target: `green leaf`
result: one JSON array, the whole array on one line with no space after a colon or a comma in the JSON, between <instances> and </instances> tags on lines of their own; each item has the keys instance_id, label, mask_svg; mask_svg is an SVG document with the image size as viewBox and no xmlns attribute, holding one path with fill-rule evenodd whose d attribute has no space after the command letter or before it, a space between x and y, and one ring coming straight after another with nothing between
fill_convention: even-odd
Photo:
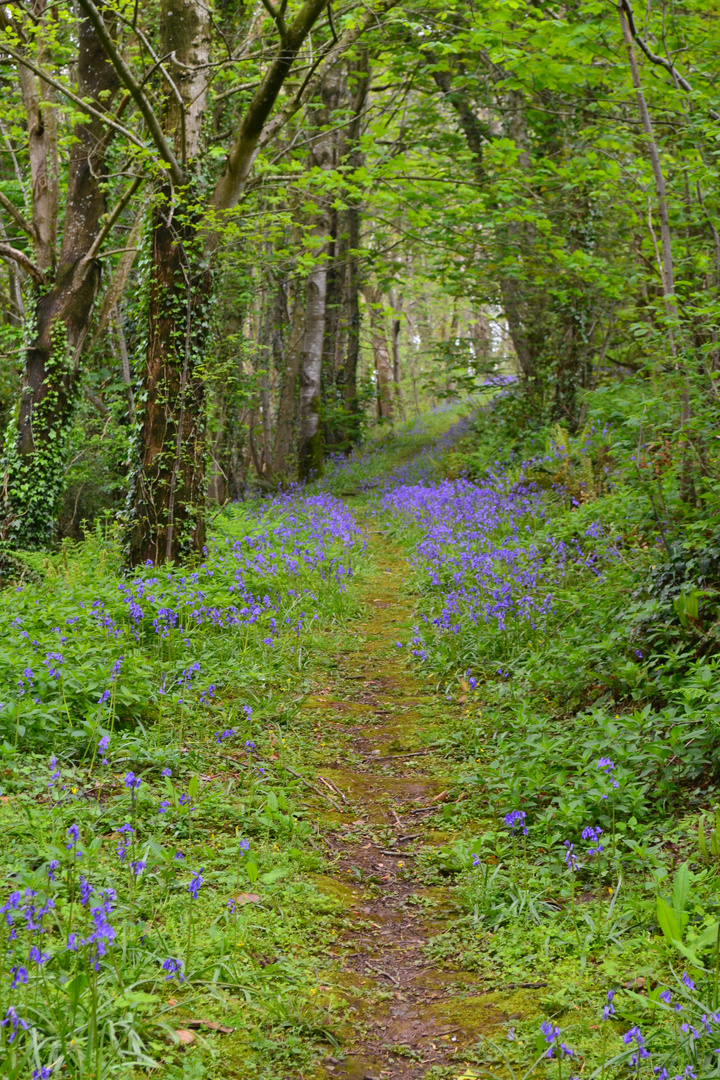
<instances>
[{"instance_id":1,"label":"green leaf","mask_svg":"<svg viewBox=\"0 0 720 1080\"><path fill-rule=\"evenodd\" d=\"M259 880L266 884L270 884L286 876L291 872L291 868L287 867L279 867L264 873L260 875Z\"/></svg>"},{"instance_id":2,"label":"green leaf","mask_svg":"<svg viewBox=\"0 0 720 1080\"><path fill-rule=\"evenodd\" d=\"M682 916L686 909L689 896L690 886L690 880L688 863L684 862L677 870L673 886L673 908L678 924L682 926ZM682 939L682 932L674 935Z\"/></svg>"},{"instance_id":3,"label":"green leaf","mask_svg":"<svg viewBox=\"0 0 720 1080\"><path fill-rule=\"evenodd\" d=\"M666 902L662 897L657 897L657 920L664 937L671 943L682 938L682 932L679 920L676 916L675 912Z\"/></svg>"}]
</instances>

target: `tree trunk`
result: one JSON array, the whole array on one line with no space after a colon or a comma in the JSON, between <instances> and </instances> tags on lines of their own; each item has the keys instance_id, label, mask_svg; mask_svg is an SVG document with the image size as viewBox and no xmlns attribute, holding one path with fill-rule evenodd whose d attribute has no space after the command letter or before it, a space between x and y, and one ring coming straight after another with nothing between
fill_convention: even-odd
<instances>
[{"instance_id":1,"label":"tree trunk","mask_svg":"<svg viewBox=\"0 0 720 1080\"><path fill-rule=\"evenodd\" d=\"M32 337L26 349L20 402L6 437L4 460L2 536L14 546L32 549L46 545L53 540L57 505L63 489L68 436L77 398L80 352L90 324L101 274L98 261L87 258L100 230L100 221L105 212L105 156L111 135L98 118L78 125L71 145L62 247L56 266L57 199L54 190L54 119L44 116L37 78L21 66L21 81L28 120L33 201L33 222L36 263L44 282L35 286L31 317ZM77 66L79 93L101 111L110 106L118 87L117 75L107 60L93 27L86 19L79 25Z\"/></svg>"},{"instance_id":2,"label":"tree trunk","mask_svg":"<svg viewBox=\"0 0 720 1080\"><path fill-rule=\"evenodd\" d=\"M300 376L298 448L299 478L306 480L322 475L323 461L322 433L320 425L320 400L322 359L325 323L325 312L327 285L327 263L324 259L308 276L306 288L305 325Z\"/></svg>"},{"instance_id":3,"label":"tree trunk","mask_svg":"<svg viewBox=\"0 0 720 1080\"><path fill-rule=\"evenodd\" d=\"M380 420L393 418L394 407L393 370L387 343L386 324L381 292L377 286L365 288L365 295L368 305L370 317L370 330L377 380L377 415Z\"/></svg>"},{"instance_id":4,"label":"tree trunk","mask_svg":"<svg viewBox=\"0 0 720 1080\"><path fill-rule=\"evenodd\" d=\"M211 289L210 273L197 254L197 222L172 200L169 188L153 217L148 304L147 340L143 392L136 405L139 444L130 493L130 528L127 553L131 565L172 561L203 549L205 542L205 389L202 371L207 343L208 301Z\"/></svg>"},{"instance_id":5,"label":"tree trunk","mask_svg":"<svg viewBox=\"0 0 720 1080\"><path fill-rule=\"evenodd\" d=\"M329 270L329 248L332 232L332 212L327 196L323 194L323 204L315 227L317 264L307 278L305 330L300 381L298 444L298 462L300 479L305 480L322 475L323 467L323 436L320 420L322 364L324 350ZM337 107L343 84L343 73L340 65L327 70L321 86L321 107L313 110L313 127L317 133L312 136L309 167L329 171L337 166L337 145L332 130L328 130L333 112Z\"/></svg>"},{"instance_id":6,"label":"tree trunk","mask_svg":"<svg viewBox=\"0 0 720 1080\"><path fill-rule=\"evenodd\" d=\"M358 199L351 201L346 213L347 231L345 306L345 320L347 328L347 348L343 373L343 397L350 421L350 443L359 441L361 426L361 413L357 387L357 374L360 352L360 333L361 319L359 298L361 287L359 253L361 237L361 207ZM347 130L346 145L348 149L346 160L349 168L360 169L364 164L364 156L360 147L360 138L368 95L370 70L368 49L361 49L355 62L349 65L348 76L353 90L352 105L352 118Z\"/></svg>"},{"instance_id":7,"label":"tree trunk","mask_svg":"<svg viewBox=\"0 0 720 1080\"><path fill-rule=\"evenodd\" d=\"M170 57L170 74L181 100L170 90L165 101L164 130L172 139L188 178L184 187L164 188L153 211L149 270L147 282L147 331L142 392L136 404L138 436L128 502L127 554L130 565L157 564L202 552L205 544L205 462L206 404L203 371L210 316L211 276L202 255L201 223L195 207L199 200L199 183L192 183L189 174L199 155L202 117L206 102L210 33L210 12L201 0L162 0L160 18L163 55Z\"/></svg>"},{"instance_id":8,"label":"tree trunk","mask_svg":"<svg viewBox=\"0 0 720 1080\"><path fill-rule=\"evenodd\" d=\"M390 302L393 309L392 336L393 376L395 394L398 411L401 417L405 417L405 411L402 393L401 376L400 338L402 323L401 319L403 302L403 298L395 296L391 289L390 296Z\"/></svg>"},{"instance_id":9,"label":"tree trunk","mask_svg":"<svg viewBox=\"0 0 720 1080\"><path fill-rule=\"evenodd\" d=\"M292 444L293 427L298 376L302 357L305 327L305 309L304 298L302 294L296 297L291 330L285 353L282 385L277 412L275 440L273 454L274 474L279 477L284 477L288 457Z\"/></svg>"}]
</instances>

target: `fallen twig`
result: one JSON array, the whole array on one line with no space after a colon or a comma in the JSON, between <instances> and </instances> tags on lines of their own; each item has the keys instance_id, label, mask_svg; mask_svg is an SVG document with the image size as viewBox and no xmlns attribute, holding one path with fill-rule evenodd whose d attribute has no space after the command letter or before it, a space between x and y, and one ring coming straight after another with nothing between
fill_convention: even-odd
<instances>
[{"instance_id":1,"label":"fallen twig","mask_svg":"<svg viewBox=\"0 0 720 1080\"><path fill-rule=\"evenodd\" d=\"M347 798L332 780L330 780L318 775L318 779L327 786L333 791L341 797L343 803L347 804Z\"/></svg>"},{"instance_id":2,"label":"fallen twig","mask_svg":"<svg viewBox=\"0 0 720 1080\"><path fill-rule=\"evenodd\" d=\"M368 967L374 972L387 978L395 985L399 987L401 985L399 981L393 976L389 973L385 971L375 967L375 965L370 962L366 960L364 962L366 967Z\"/></svg>"},{"instance_id":3,"label":"fallen twig","mask_svg":"<svg viewBox=\"0 0 720 1080\"><path fill-rule=\"evenodd\" d=\"M314 785L304 777L285 765L285 770L298 779L318 795L324 798L329 802L341 813L343 812L343 808L334 800L324 792Z\"/></svg>"}]
</instances>

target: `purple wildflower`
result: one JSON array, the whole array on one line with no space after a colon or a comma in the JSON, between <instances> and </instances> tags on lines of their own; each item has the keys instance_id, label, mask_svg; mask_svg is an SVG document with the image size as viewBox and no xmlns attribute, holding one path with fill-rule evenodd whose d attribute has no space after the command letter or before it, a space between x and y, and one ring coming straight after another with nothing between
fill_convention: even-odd
<instances>
[{"instance_id":1,"label":"purple wildflower","mask_svg":"<svg viewBox=\"0 0 720 1080\"><path fill-rule=\"evenodd\" d=\"M204 868L200 868L200 870L195 873L188 887L188 889L193 899L197 899L201 885L203 884L202 872Z\"/></svg>"},{"instance_id":2,"label":"purple wildflower","mask_svg":"<svg viewBox=\"0 0 720 1080\"><path fill-rule=\"evenodd\" d=\"M505 815L504 820L506 825L514 834L516 830L520 830L523 835L527 835L527 828L525 824L526 815L524 811L518 810L514 810Z\"/></svg>"},{"instance_id":3,"label":"purple wildflower","mask_svg":"<svg viewBox=\"0 0 720 1080\"><path fill-rule=\"evenodd\" d=\"M13 1042L16 1036L18 1029L28 1030L28 1025L25 1020L18 1016L16 1009L11 1005L8 1009L4 1020L0 1021L0 1026L4 1027L9 1024L11 1028L11 1031L8 1040L9 1044Z\"/></svg>"},{"instance_id":4,"label":"purple wildflower","mask_svg":"<svg viewBox=\"0 0 720 1080\"><path fill-rule=\"evenodd\" d=\"M170 981L173 977L177 977L180 982L184 981L184 977L182 973L183 965L183 960L169 957L161 965L163 970L167 972L166 977L166 981Z\"/></svg>"}]
</instances>

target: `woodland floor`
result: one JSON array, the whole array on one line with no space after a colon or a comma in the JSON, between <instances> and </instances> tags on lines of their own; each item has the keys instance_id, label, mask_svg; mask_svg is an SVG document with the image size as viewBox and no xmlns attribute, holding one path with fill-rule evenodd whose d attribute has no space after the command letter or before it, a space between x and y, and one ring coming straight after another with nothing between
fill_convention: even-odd
<instances>
[{"instance_id":1,"label":"woodland floor","mask_svg":"<svg viewBox=\"0 0 720 1080\"><path fill-rule=\"evenodd\" d=\"M459 914L450 885L423 887L414 865L419 852L453 841L451 822L440 831L427 822L448 798L447 764L427 745L454 705L409 672L395 641L406 634L412 618L412 601L405 587L408 569L406 556L374 530L368 536L374 569L367 578L364 599L367 614L355 625L355 647L336 656L337 667L333 676L320 677L302 712L317 734L319 757L316 779L343 810L339 813L323 800L315 799L310 809L331 861L326 877L317 884L341 900L345 913L324 979L347 998L353 1019L344 1026L342 1050L330 1053L313 1076L363 1080L384 1077L407 1080L428 1076L461 1076L464 1048L524 1013L522 1000L534 984L494 986L446 962L430 963L425 950L431 938L442 930L448 918Z\"/></svg>"}]
</instances>

